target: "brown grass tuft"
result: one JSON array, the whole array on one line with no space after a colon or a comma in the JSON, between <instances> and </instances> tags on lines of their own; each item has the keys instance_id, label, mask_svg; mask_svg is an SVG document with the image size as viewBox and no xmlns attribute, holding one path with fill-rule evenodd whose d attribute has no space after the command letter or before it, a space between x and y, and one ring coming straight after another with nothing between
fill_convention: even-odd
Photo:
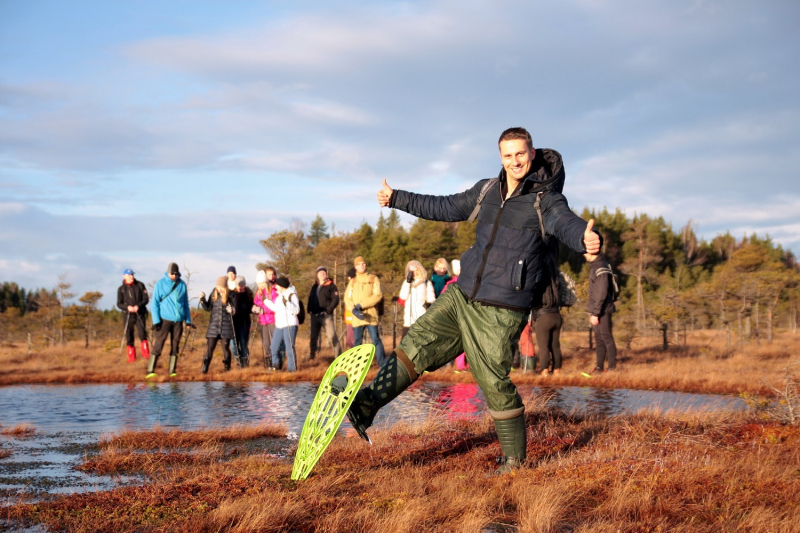
<instances>
[{"instance_id":1,"label":"brown grass tuft","mask_svg":"<svg viewBox=\"0 0 800 533\"><path fill-rule=\"evenodd\" d=\"M7 436L18 437L20 438L29 437L35 434L36 432L35 428L31 424L27 423L20 423L12 427L4 428L0 431L0 434Z\"/></svg>"},{"instance_id":2,"label":"brown grass tuft","mask_svg":"<svg viewBox=\"0 0 800 533\"><path fill-rule=\"evenodd\" d=\"M156 427L148 431L123 431L116 435L102 438L99 444L104 448L149 449L178 448L193 446L210 445L226 442L242 441L263 438L285 438L287 434L286 425L268 424L256 426L240 425L224 428L211 428L196 430L167 429L162 427Z\"/></svg>"}]
</instances>

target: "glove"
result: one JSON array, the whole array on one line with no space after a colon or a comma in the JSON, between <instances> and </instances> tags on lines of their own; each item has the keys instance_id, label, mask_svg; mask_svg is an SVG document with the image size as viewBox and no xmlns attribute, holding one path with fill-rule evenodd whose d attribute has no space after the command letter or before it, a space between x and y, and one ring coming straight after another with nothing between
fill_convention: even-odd
<instances>
[{"instance_id":1,"label":"glove","mask_svg":"<svg viewBox=\"0 0 800 533\"><path fill-rule=\"evenodd\" d=\"M196 325L193 323L186 323L186 328L189 329L196 329Z\"/></svg>"},{"instance_id":2,"label":"glove","mask_svg":"<svg viewBox=\"0 0 800 533\"><path fill-rule=\"evenodd\" d=\"M233 309L231 305L229 303L225 308L226 312L229 314L233 314Z\"/></svg>"},{"instance_id":3,"label":"glove","mask_svg":"<svg viewBox=\"0 0 800 533\"><path fill-rule=\"evenodd\" d=\"M153 324L152 329L154 331L160 331L162 324L160 321L159 323L157 323Z\"/></svg>"},{"instance_id":4,"label":"glove","mask_svg":"<svg viewBox=\"0 0 800 533\"><path fill-rule=\"evenodd\" d=\"M365 316L360 304L357 304L352 310L352 314L357 318L360 320L365 320Z\"/></svg>"},{"instance_id":5,"label":"glove","mask_svg":"<svg viewBox=\"0 0 800 533\"><path fill-rule=\"evenodd\" d=\"M254 314L259 315L263 314L263 309L260 307L256 305L253 305L251 309L251 314Z\"/></svg>"},{"instance_id":6,"label":"glove","mask_svg":"<svg viewBox=\"0 0 800 533\"><path fill-rule=\"evenodd\" d=\"M204 300L206 295L205 294L205 293L201 291L199 294L199 298L200 300Z\"/></svg>"}]
</instances>

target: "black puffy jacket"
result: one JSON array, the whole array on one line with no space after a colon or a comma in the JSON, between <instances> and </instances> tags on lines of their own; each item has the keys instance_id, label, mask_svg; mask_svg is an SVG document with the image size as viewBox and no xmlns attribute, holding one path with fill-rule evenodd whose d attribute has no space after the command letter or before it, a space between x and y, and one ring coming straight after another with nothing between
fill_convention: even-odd
<instances>
[{"instance_id":1,"label":"black puffy jacket","mask_svg":"<svg viewBox=\"0 0 800 533\"><path fill-rule=\"evenodd\" d=\"M612 313L616 310L612 292L609 274L596 275L599 268L609 269L609 265L605 257L601 253L596 259L589 264L590 269L589 274L589 295L587 309L590 315L597 316Z\"/></svg>"},{"instance_id":2,"label":"black puffy jacket","mask_svg":"<svg viewBox=\"0 0 800 533\"><path fill-rule=\"evenodd\" d=\"M118 289L117 307L125 313L127 313L127 306L139 306L138 314L144 317L148 314L146 306L150 300L145 286L141 281L135 280L131 285L124 283Z\"/></svg>"},{"instance_id":3,"label":"black puffy jacket","mask_svg":"<svg viewBox=\"0 0 800 533\"><path fill-rule=\"evenodd\" d=\"M311 288L306 306L309 313L316 314L324 312L328 314L332 314L339 304L340 300L338 288L331 279L327 279L321 288L318 282L314 284ZM316 292L319 287L319 293Z\"/></svg>"},{"instance_id":4,"label":"black puffy jacket","mask_svg":"<svg viewBox=\"0 0 800 533\"><path fill-rule=\"evenodd\" d=\"M560 154L554 150L538 149L529 173L511 197L504 201L505 169L501 170L496 183L487 191L478 214L475 243L461 256L461 271L457 283L470 300L490 305L526 312L531 308L534 290L547 277L543 254L547 251L543 245L538 216L534 206L538 192L546 191L540 202L546 235L552 235L577 252L584 253L583 236L587 223L570 210L567 200L561 193L564 180L564 170ZM467 220L475 207L482 188L489 180L481 180L465 192L446 196L423 195L395 189L390 200L390 206L424 219L453 222Z\"/></svg>"},{"instance_id":5,"label":"black puffy jacket","mask_svg":"<svg viewBox=\"0 0 800 533\"><path fill-rule=\"evenodd\" d=\"M210 296L199 301L204 310L210 311L210 315L206 337L209 338L220 337L223 339L231 339L234 337L233 330L232 315L226 311L227 305L232 305L232 301L229 299L228 304L223 303L222 298L218 296L217 300L213 300ZM214 294L212 289L212 295Z\"/></svg>"}]
</instances>

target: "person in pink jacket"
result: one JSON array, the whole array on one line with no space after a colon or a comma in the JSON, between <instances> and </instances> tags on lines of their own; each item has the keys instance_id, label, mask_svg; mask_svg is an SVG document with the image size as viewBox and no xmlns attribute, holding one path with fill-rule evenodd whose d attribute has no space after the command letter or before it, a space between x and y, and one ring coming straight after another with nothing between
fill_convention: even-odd
<instances>
[{"instance_id":1,"label":"person in pink jacket","mask_svg":"<svg viewBox=\"0 0 800 533\"><path fill-rule=\"evenodd\" d=\"M267 266L264 270L258 271L256 279L257 283L257 289L254 299L253 313L258 315L258 322L261 328L263 363L265 368L272 368L272 360L270 352L270 348L275 330L275 315L264 302L267 298L270 302L274 302L278 294L275 284L277 277L275 269Z\"/></svg>"}]
</instances>

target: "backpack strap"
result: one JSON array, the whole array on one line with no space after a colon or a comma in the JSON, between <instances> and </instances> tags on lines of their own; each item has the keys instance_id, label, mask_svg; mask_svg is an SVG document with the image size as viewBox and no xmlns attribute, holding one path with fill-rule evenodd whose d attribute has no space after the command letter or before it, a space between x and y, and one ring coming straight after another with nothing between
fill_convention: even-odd
<instances>
[{"instance_id":1,"label":"backpack strap","mask_svg":"<svg viewBox=\"0 0 800 533\"><path fill-rule=\"evenodd\" d=\"M477 202L473 210L468 219L468 222L473 222L477 216L480 210L482 202L488 192L499 180L498 178L492 178L487 181L483 186L481 190L477 199Z\"/></svg>"},{"instance_id":2,"label":"backpack strap","mask_svg":"<svg viewBox=\"0 0 800 533\"><path fill-rule=\"evenodd\" d=\"M534 207L537 213L543 242L546 252L545 257L545 261L548 266L551 281L550 285L557 307L561 308L561 303L556 278L558 274L556 265L553 264L550 260L550 247L546 236L541 208L541 201L546 192L538 192L534 203Z\"/></svg>"}]
</instances>

